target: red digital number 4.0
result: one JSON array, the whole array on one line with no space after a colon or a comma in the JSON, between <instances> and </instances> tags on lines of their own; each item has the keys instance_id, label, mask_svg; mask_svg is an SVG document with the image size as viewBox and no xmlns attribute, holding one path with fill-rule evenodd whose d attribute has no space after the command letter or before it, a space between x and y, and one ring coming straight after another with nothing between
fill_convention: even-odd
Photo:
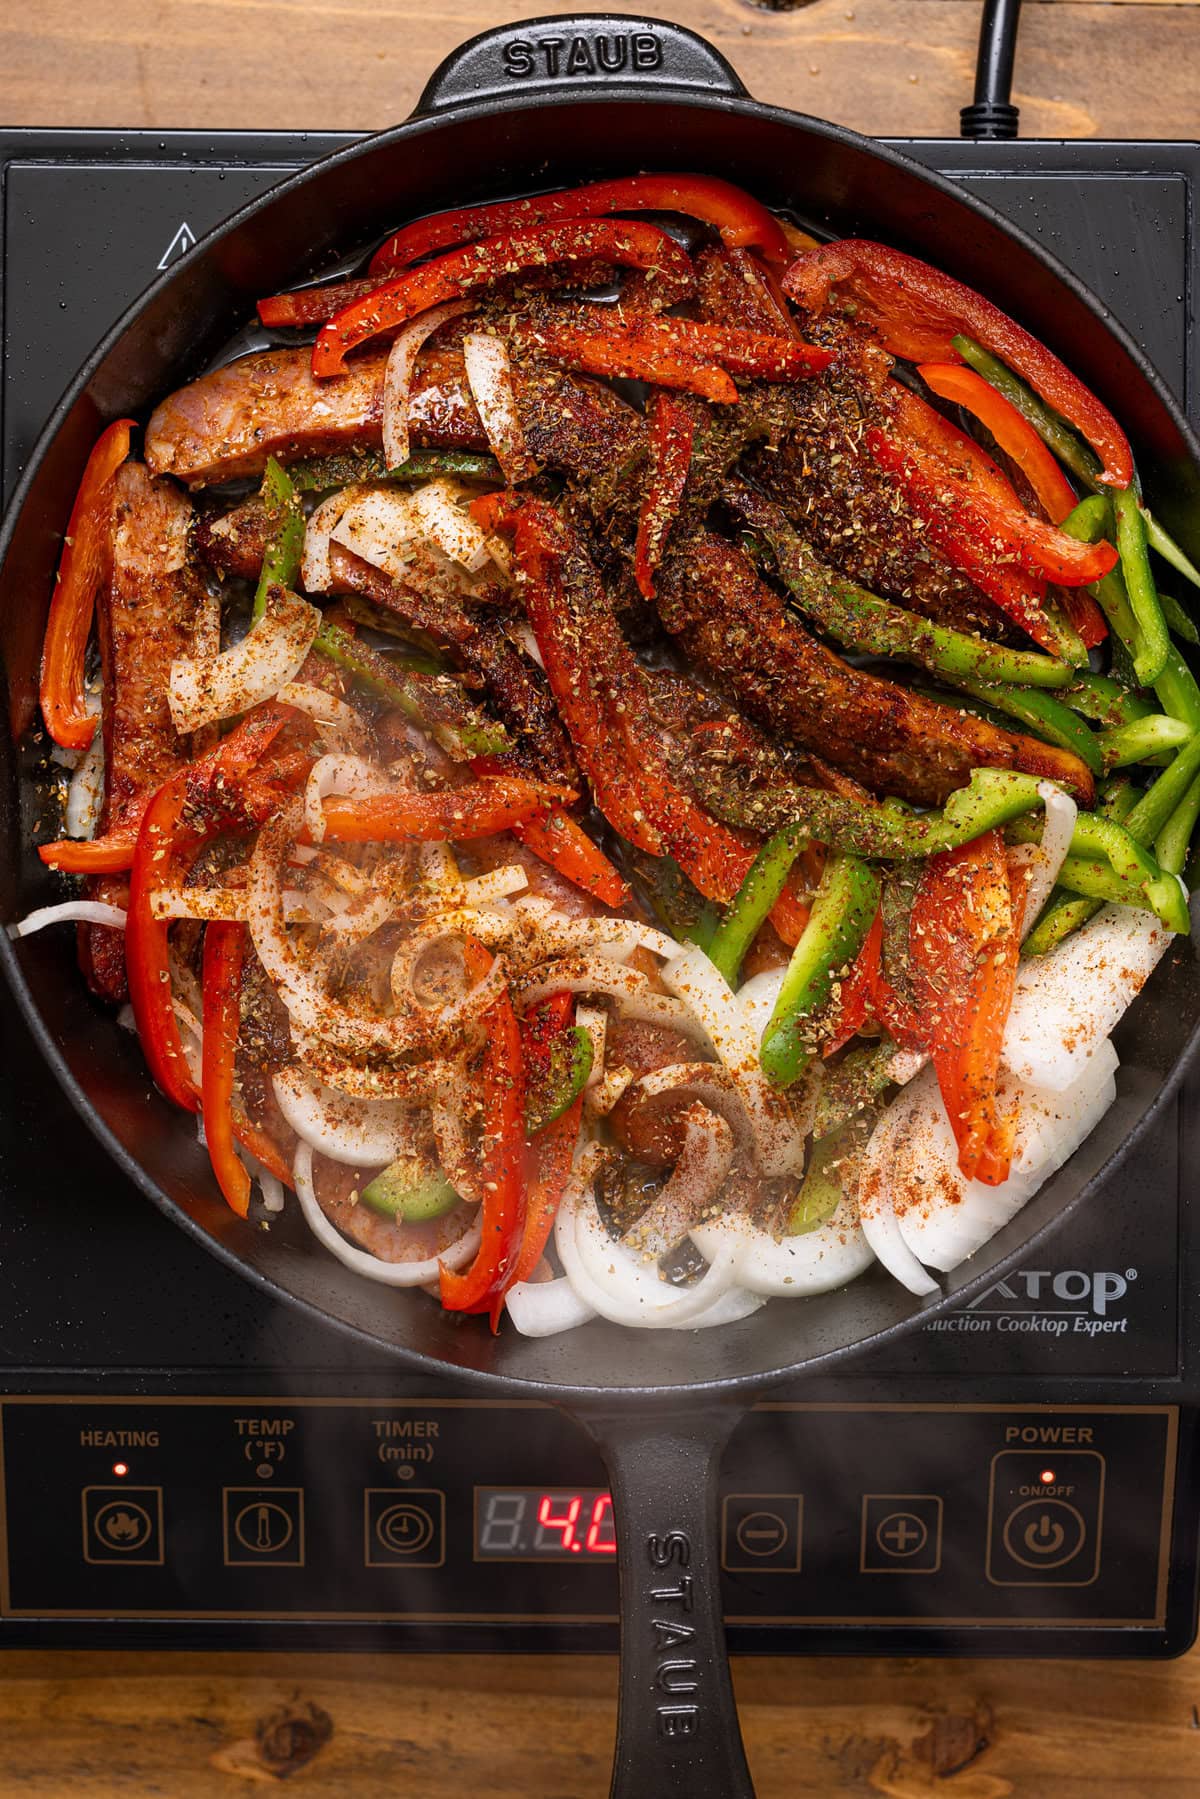
<instances>
[{"instance_id":1,"label":"red digital number 4.0","mask_svg":"<svg viewBox=\"0 0 1200 1799\"><path fill-rule=\"evenodd\" d=\"M591 1506L590 1518L584 1531L578 1530L584 1499L582 1494L542 1494L538 1502L537 1519L542 1532L561 1532L561 1542L553 1545L541 1537L536 1547L543 1549L552 1547L559 1552L601 1554L615 1553L616 1546L612 1515L612 1497L608 1492L596 1496ZM565 1508L556 1514L556 1506Z\"/></svg>"}]
</instances>

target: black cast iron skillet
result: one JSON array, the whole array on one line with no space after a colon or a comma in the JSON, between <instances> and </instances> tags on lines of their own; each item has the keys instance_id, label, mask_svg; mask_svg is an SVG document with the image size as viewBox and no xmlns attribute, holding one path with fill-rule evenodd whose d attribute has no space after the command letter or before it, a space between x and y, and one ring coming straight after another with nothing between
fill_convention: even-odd
<instances>
[{"instance_id":1,"label":"black cast iron skillet","mask_svg":"<svg viewBox=\"0 0 1200 1799\"><path fill-rule=\"evenodd\" d=\"M525 22L474 38L437 70L410 122L331 157L244 210L152 289L108 335L69 388L42 436L11 508L0 547L0 623L11 731L4 737L2 915L9 920L54 897L56 886L29 849L37 790L28 735L34 723L38 652L63 530L86 455L105 420L135 414L201 370L251 314L254 298L322 272L397 223L440 207L648 168L707 171L730 178L825 233L877 236L931 259L982 289L1053 346L1101 394L1127 428L1159 511L1199 558L1200 450L1166 389L1127 336L1072 276L990 210L914 164L848 131L751 101L723 57L697 37L663 21L590 15ZM712 1333L627 1332L597 1322L562 1338L537 1341L452 1322L423 1296L372 1285L315 1246L293 1212L267 1234L243 1227L220 1201L192 1131L150 1087L136 1043L89 1001L61 933L0 950L13 989L63 1087L118 1164L166 1214L255 1283L395 1356L403 1367L561 1405L590 1427L608 1462L618 1519L623 1667L614 1793L625 1799L736 1799L750 1792L724 1650L714 1536L716 1461L728 1433L753 1392L896 1334L997 1277L1077 1203L1105 1204L1101 1185L1171 1092L1196 1041L1200 986L1191 942L1178 942L1121 1028L1118 1103L1068 1165L970 1267L947 1278L945 1296L921 1306L877 1269L843 1292L768 1308L739 1324Z\"/></svg>"}]
</instances>

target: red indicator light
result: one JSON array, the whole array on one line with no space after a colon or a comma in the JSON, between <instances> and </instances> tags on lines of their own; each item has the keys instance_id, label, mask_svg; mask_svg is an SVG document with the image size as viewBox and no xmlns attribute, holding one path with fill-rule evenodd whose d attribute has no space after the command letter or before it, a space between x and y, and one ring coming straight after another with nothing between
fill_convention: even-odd
<instances>
[{"instance_id":1,"label":"red indicator light","mask_svg":"<svg viewBox=\"0 0 1200 1799\"><path fill-rule=\"evenodd\" d=\"M1042 1484L1048 1485L1053 1483L1055 1478L1055 1470L1047 1468L1040 1471L1039 1479Z\"/></svg>"},{"instance_id":2,"label":"red indicator light","mask_svg":"<svg viewBox=\"0 0 1200 1799\"><path fill-rule=\"evenodd\" d=\"M127 1475L129 1470L127 1464L123 1462L119 1462L113 1465L112 1471L115 1477L123 1477Z\"/></svg>"}]
</instances>

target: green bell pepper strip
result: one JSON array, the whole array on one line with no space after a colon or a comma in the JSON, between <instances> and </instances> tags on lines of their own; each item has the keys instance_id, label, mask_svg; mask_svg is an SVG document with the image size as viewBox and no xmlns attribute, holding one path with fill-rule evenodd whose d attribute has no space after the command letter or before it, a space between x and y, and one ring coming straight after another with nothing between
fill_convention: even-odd
<instances>
[{"instance_id":1,"label":"green bell pepper strip","mask_svg":"<svg viewBox=\"0 0 1200 1799\"><path fill-rule=\"evenodd\" d=\"M328 618L321 623L312 647L351 674L369 690L398 709L432 735L449 754L460 760L501 753L513 747L504 726L490 719L467 698L453 678L414 666L412 662L400 663L367 646Z\"/></svg>"},{"instance_id":2,"label":"green bell pepper strip","mask_svg":"<svg viewBox=\"0 0 1200 1799\"><path fill-rule=\"evenodd\" d=\"M307 492L321 492L356 483L384 480L423 480L448 475L503 484L503 475L495 458L487 454L465 451L418 451L396 468L389 469L381 456L374 452L349 452L305 460L292 465L289 472L296 489Z\"/></svg>"},{"instance_id":3,"label":"green bell pepper strip","mask_svg":"<svg viewBox=\"0 0 1200 1799\"><path fill-rule=\"evenodd\" d=\"M1020 722L1039 738L1075 754L1097 776L1104 772L1104 759L1096 736L1069 707L1050 694L957 678L952 683L987 706Z\"/></svg>"},{"instance_id":4,"label":"green bell pepper strip","mask_svg":"<svg viewBox=\"0 0 1200 1799\"><path fill-rule=\"evenodd\" d=\"M846 1194L840 1170L848 1160L860 1156L870 1137L877 1118L873 1109L870 1113L859 1113L814 1143L802 1184L788 1211L783 1229L786 1236L802 1235L818 1228L834 1215Z\"/></svg>"},{"instance_id":5,"label":"green bell pepper strip","mask_svg":"<svg viewBox=\"0 0 1200 1799\"><path fill-rule=\"evenodd\" d=\"M1035 429L1058 459L1085 485L1095 488L1102 467L1092 450L1078 438L1065 420L1000 360L966 335L955 335L951 344L964 361L1000 392Z\"/></svg>"},{"instance_id":6,"label":"green bell pepper strip","mask_svg":"<svg viewBox=\"0 0 1200 1799\"><path fill-rule=\"evenodd\" d=\"M858 857L830 854L816 892L810 919L796 945L761 1045L760 1062L770 1082L783 1088L797 1081L814 1052L805 1035L808 1020L827 1002L837 978L852 963L870 929L878 908L880 892L879 875Z\"/></svg>"},{"instance_id":7,"label":"green bell pepper strip","mask_svg":"<svg viewBox=\"0 0 1200 1799\"><path fill-rule=\"evenodd\" d=\"M1163 752L1178 748L1194 734L1193 728L1181 720L1164 714L1153 714L1145 718L1102 732L1095 740L1101 750L1105 770L1110 770L1145 761Z\"/></svg>"},{"instance_id":8,"label":"green bell pepper strip","mask_svg":"<svg viewBox=\"0 0 1200 1799\"><path fill-rule=\"evenodd\" d=\"M579 1026L571 1026L555 1036L550 1043L544 1081L530 1082L526 1095L526 1135L531 1137L561 1116L582 1092L592 1071L594 1052L590 1033Z\"/></svg>"},{"instance_id":9,"label":"green bell pepper strip","mask_svg":"<svg viewBox=\"0 0 1200 1799\"><path fill-rule=\"evenodd\" d=\"M1143 506L1143 516L1145 520L1149 545L1194 586L1200 589L1200 571L1186 554L1149 510Z\"/></svg>"},{"instance_id":10,"label":"green bell pepper strip","mask_svg":"<svg viewBox=\"0 0 1200 1799\"><path fill-rule=\"evenodd\" d=\"M653 857L637 852L626 852L627 872L632 869L653 913L664 928L679 941L689 941L708 952L720 921L720 907L700 893L677 863L669 856Z\"/></svg>"},{"instance_id":11,"label":"green bell pepper strip","mask_svg":"<svg viewBox=\"0 0 1200 1799\"><path fill-rule=\"evenodd\" d=\"M1111 498L1116 526L1116 539L1126 591L1138 630L1138 644L1134 654L1134 666L1139 685L1150 686L1158 679L1165 665L1170 645L1169 633L1163 616L1149 559L1146 527L1136 492L1130 488L1112 491Z\"/></svg>"},{"instance_id":12,"label":"green bell pepper strip","mask_svg":"<svg viewBox=\"0 0 1200 1799\"><path fill-rule=\"evenodd\" d=\"M886 1038L848 1050L833 1063L826 1063L823 1068L824 1077L818 1092L812 1130L814 1139L821 1139L835 1132L848 1120L872 1104L892 1081L891 1066L898 1049L891 1039Z\"/></svg>"},{"instance_id":13,"label":"green bell pepper strip","mask_svg":"<svg viewBox=\"0 0 1200 1799\"><path fill-rule=\"evenodd\" d=\"M1200 730L1200 688L1189 666L1176 646L1171 644L1163 670L1153 687L1164 713L1187 724L1193 731Z\"/></svg>"},{"instance_id":14,"label":"green bell pepper strip","mask_svg":"<svg viewBox=\"0 0 1200 1799\"><path fill-rule=\"evenodd\" d=\"M1078 814L1069 853L1057 878L1058 885L1073 892L1151 910L1174 933L1189 930L1186 906L1176 877L1163 873L1151 855L1134 836L1130 826L1131 814L1124 827L1098 814ZM1018 842L1039 842L1039 832L1030 820L1015 820L1009 834Z\"/></svg>"},{"instance_id":15,"label":"green bell pepper strip","mask_svg":"<svg viewBox=\"0 0 1200 1799\"><path fill-rule=\"evenodd\" d=\"M1051 656L1006 648L928 620L884 600L822 565L774 505L741 485L727 495L738 512L756 529L774 553L781 577L800 609L845 647L857 653L905 659L945 676L1044 688L1064 687L1072 678L1072 664Z\"/></svg>"},{"instance_id":16,"label":"green bell pepper strip","mask_svg":"<svg viewBox=\"0 0 1200 1799\"><path fill-rule=\"evenodd\" d=\"M1193 645L1200 645L1200 629L1180 601L1179 601L1159 588L1159 600L1170 631L1177 637Z\"/></svg>"},{"instance_id":17,"label":"green bell pepper strip","mask_svg":"<svg viewBox=\"0 0 1200 1799\"><path fill-rule=\"evenodd\" d=\"M1130 723L1150 715L1154 709L1150 701L1121 683L1104 675L1088 673L1078 675L1067 688L1055 695L1063 704L1104 726L1111 728Z\"/></svg>"},{"instance_id":18,"label":"green bell pepper strip","mask_svg":"<svg viewBox=\"0 0 1200 1799\"><path fill-rule=\"evenodd\" d=\"M1171 873L1182 875L1187 864L1190 842L1200 815L1200 776L1197 776L1155 840L1155 856L1162 868Z\"/></svg>"},{"instance_id":19,"label":"green bell pepper strip","mask_svg":"<svg viewBox=\"0 0 1200 1799\"><path fill-rule=\"evenodd\" d=\"M1101 902L1069 894L1057 883L1037 922L1022 945L1021 956L1030 957L1047 953L1084 924L1099 910ZM1138 790L1127 776L1117 776L1105 784L1099 809L1103 815L1118 824L1124 823L1138 798Z\"/></svg>"},{"instance_id":20,"label":"green bell pepper strip","mask_svg":"<svg viewBox=\"0 0 1200 1799\"><path fill-rule=\"evenodd\" d=\"M270 528L252 608L252 623L257 623L264 615L269 590L274 584L293 590L298 582L305 535L305 522L296 487L275 457L268 457L259 496L266 507Z\"/></svg>"},{"instance_id":21,"label":"green bell pepper strip","mask_svg":"<svg viewBox=\"0 0 1200 1799\"><path fill-rule=\"evenodd\" d=\"M739 889L725 910L706 952L731 988L736 986L742 962L753 939L783 891L793 865L804 844L805 838L798 838L794 826L785 826L766 841L759 850Z\"/></svg>"},{"instance_id":22,"label":"green bell pepper strip","mask_svg":"<svg viewBox=\"0 0 1200 1799\"><path fill-rule=\"evenodd\" d=\"M1120 569L1112 571L1089 589L1102 609L1111 629L1113 670L1126 685L1143 686L1136 661L1140 640L1139 629ZM1092 543L1114 535L1110 501L1106 492L1087 497L1059 524L1059 529L1081 541Z\"/></svg>"},{"instance_id":23,"label":"green bell pepper strip","mask_svg":"<svg viewBox=\"0 0 1200 1799\"><path fill-rule=\"evenodd\" d=\"M405 1222L422 1222L443 1216L459 1203L459 1196L439 1170L422 1169L411 1157L402 1157L377 1174L361 1193L361 1202L381 1215Z\"/></svg>"}]
</instances>

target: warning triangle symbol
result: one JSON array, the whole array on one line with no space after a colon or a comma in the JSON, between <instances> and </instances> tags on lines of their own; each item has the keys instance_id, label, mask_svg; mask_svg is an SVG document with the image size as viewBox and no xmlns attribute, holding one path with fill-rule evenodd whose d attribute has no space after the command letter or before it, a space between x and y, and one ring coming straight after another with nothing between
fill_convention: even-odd
<instances>
[{"instance_id":1,"label":"warning triangle symbol","mask_svg":"<svg viewBox=\"0 0 1200 1799\"><path fill-rule=\"evenodd\" d=\"M173 262L178 260L194 247L197 241L196 235L188 223L182 221L156 266L159 271L164 270Z\"/></svg>"}]
</instances>

